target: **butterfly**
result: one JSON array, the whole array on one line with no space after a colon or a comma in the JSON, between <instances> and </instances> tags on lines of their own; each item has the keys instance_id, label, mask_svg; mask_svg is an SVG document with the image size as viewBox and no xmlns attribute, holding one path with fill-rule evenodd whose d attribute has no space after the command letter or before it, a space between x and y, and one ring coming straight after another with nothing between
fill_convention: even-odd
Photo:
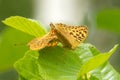
<instances>
[{"instance_id":1,"label":"butterfly","mask_svg":"<svg viewBox=\"0 0 120 80\"><path fill-rule=\"evenodd\" d=\"M65 24L59 23L55 24L51 23L50 25L51 29L49 33L42 37L39 37L34 39L28 43L29 46L31 50L39 50L46 47L54 46L58 44L60 42L65 46L63 47L67 47L73 49L74 49L81 43L85 40L88 34L88 30L87 26L70 26Z\"/></svg>"}]
</instances>

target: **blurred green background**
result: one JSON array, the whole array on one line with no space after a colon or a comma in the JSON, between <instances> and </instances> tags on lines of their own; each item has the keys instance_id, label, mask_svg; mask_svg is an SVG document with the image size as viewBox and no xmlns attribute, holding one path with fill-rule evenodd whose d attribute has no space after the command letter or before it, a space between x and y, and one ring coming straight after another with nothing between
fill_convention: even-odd
<instances>
[{"instance_id":1,"label":"blurred green background","mask_svg":"<svg viewBox=\"0 0 120 80\"><path fill-rule=\"evenodd\" d=\"M52 22L54 23L59 22L72 25L79 25L83 24L88 26L89 30L88 38L87 38L86 42L95 45L99 50L103 52L107 51L112 48L115 44L119 44L120 42L120 1L118 0L70 0L0 0L0 80L16 80L18 79L18 75L16 71L14 70L13 65L15 61L21 58L28 49L26 45L33 37L29 35L14 29L7 27L1 21L10 16L14 16L18 15L21 16L38 20L39 22L47 28L49 28L49 23ZM119 65L120 57L120 49L118 49L116 53L111 57L110 62L117 71L120 72L120 63Z\"/></svg>"}]
</instances>

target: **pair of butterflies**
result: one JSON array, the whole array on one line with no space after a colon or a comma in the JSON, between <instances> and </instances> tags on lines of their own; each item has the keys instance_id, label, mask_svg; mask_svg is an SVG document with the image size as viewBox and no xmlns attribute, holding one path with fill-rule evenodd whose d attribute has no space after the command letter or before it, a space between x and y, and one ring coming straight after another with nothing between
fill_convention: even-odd
<instances>
[{"instance_id":1,"label":"pair of butterflies","mask_svg":"<svg viewBox=\"0 0 120 80\"><path fill-rule=\"evenodd\" d=\"M28 43L28 47L29 46L31 50L38 50L42 49L46 47L54 46L58 44L60 42L66 47L73 49L74 49L81 43L85 40L88 34L88 28L85 26L70 26L60 23L55 24L55 25L51 23L50 26L51 28L49 33L42 37L39 37L34 39Z\"/></svg>"}]
</instances>

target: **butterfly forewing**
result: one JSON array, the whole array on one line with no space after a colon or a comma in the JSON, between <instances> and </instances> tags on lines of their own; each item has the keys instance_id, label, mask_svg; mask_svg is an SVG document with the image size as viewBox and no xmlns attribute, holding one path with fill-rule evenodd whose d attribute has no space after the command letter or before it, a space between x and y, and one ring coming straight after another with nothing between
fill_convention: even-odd
<instances>
[{"instance_id":1,"label":"butterfly forewing","mask_svg":"<svg viewBox=\"0 0 120 80\"><path fill-rule=\"evenodd\" d=\"M63 45L66 46L71 47L73 50L75 48L86 39L88 32L88 30L86 26L69 26L64 24L58 23L60 24L55 24L55 28L59 35L63 37L59 37L58 35L58 37L61 41L62 43L63 41Z\"/></svg>"},{"instance_id":2,"label":"butterfly forewing","mask_svg":"<svg viewBox=\"0 0 120 80\"><path fill-rule=\"evenodd\" d=\"M58 41L57 42L57 37L54 32L54 29L51 29L49 33L42 37L39 37L34 39L28 43L28 47L29 46L31 50L39 50L46 47L53 46L57 45Z\"/></svg>"},{"instance_id":3,"label":"butterfly forewing","mask_svg":"<svg viewBox=\"0 0 120 80\"><path fill-rule=\"evenodd\" d=\"M86 26L70 26L69 28L68 26L68 31L70 35L74 37L77 41L81 42L84 41L84 38L85 40L88 34L88 30Z\"/></svg>"}]
</instances>

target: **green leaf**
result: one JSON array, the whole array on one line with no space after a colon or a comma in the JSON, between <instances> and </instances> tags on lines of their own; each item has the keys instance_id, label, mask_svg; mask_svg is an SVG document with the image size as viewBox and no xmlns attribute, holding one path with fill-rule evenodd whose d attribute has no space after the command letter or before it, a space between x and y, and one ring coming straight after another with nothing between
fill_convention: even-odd
<instances>
[{"instance_id":1,"label":"green leaf","mask_svg":"<svg viewBox=\"0 0 120 80\"><path fill-rule=\"evenodd\" d=\"M83 64L78 74L78 78L79 78L85 74L86 74L90 71L98 67L104 63L107 62L107 61L110 57L115 51L117 49L118 45L115 45L109 52L105 53L99 54L93 57L89 60Z\"/></svg>"},{"instance_id":2,"label":"green leaf","mask_svg":"<svg viewBox=\"0 0 120 80\"><path fill-rule=\"evenodd\" d=\"M27 45L28 42L32 39L34 38L32 37L34 36L43 36L46 32L39 23L31 19L24 18L24 17L17 16L14 16L7 18L2 22L9 26L14 28L16 29L8 28L7 28L1 32L2 34L0 36L0 54L1 52L0 56L1 54L0 59L0 71L3 71L7 69L11 69L13 67L13 63L17 60L24 55L25 52L29 49ZM26 33L23 33L24 31ZM21 32L22 30L23 32ZM30 35L28 35L29 33ZM32 35L34 35L32 36L31 35Z\"/></svg>"},{"instance_id":3,"label":"green leaf","mask_svg":"<svg viewBox=\"0 0 120 80\"><path fill-rule=\"evenodd\" d=\"M45 29L43 29L43 28L37 21L30 19L19 16L12 16L8 18L7 18L4 20L2 22L7 25L11 27L24 32L36 37L43 35L46 33Z\"/></svg>"},{"instance_id":4,"label":"green leaf","mask_svg":"<svg viewBox=\"0 0 120 80\"><path fill-rule=\"evenodd\" d=\"M22 32L11 28L6 28L2 33L0 36L1 40L0 38L0 71L1 71L13 68L13 65L15 61L21 58L28 49L27 45L26 47L27 43L28 42L33 38L33 37Z\"/></svg>"},{"instance_id":5,"label":"green leaf","mask_svg":"<svg viewBox=\"0 0 120 80\"><path fill-rule=\"evenodd\" d=\"M45 48L39 51L30 51L26 52L25 56L16 62L14 65L16 69L21 77L20 79L23 80L76 80L78 76L79 75L77 75L82 65L83 64L87 61L91 59L94 56L98 55L100 52L93 46L89 44L81 44L79 47L74 50L72 50L58 46ZM109 78L113 78L110 80L118 80L116 79L120 78L119 73L115 71L109 63L101 65L96 71L92 70L94 72L90 75L93 76L89 79L102 80L109 80ZM115 49L114 47L109 53L112 54ZM110 76L109 75L110 73L115 74ZM103 79L106 78L107 76L107 79ZM103 74L105 75L102 75Z\"/></svg>"},{"instance_id":6,"label":"green leaf","mask_svg":"<svg viewBox=\"0 0 120 80\"><path fill-rule=\"evenodd\" d=\"M105 9L101 11L97 14L97 22L98 28L105 29L113 32L120 33L120 21L119 23L120 19L120 9Z\"/></svg>"},{"instance_id":7,"label":"green leaf","mask_svg":"<svg viewBox=\"0 0 120 80\"><path fill-rule=\"evenodd\" d=\"M97 80L120 80L120 74L113 68L111 64L108 63L110 62L107 62L105 63L101 66L95 69L90 72L91 74L91 76L93 76L97 78L99 79ZM95 80L96 80L96 79L95 78Z\"/></svg>"}]
</instances>

